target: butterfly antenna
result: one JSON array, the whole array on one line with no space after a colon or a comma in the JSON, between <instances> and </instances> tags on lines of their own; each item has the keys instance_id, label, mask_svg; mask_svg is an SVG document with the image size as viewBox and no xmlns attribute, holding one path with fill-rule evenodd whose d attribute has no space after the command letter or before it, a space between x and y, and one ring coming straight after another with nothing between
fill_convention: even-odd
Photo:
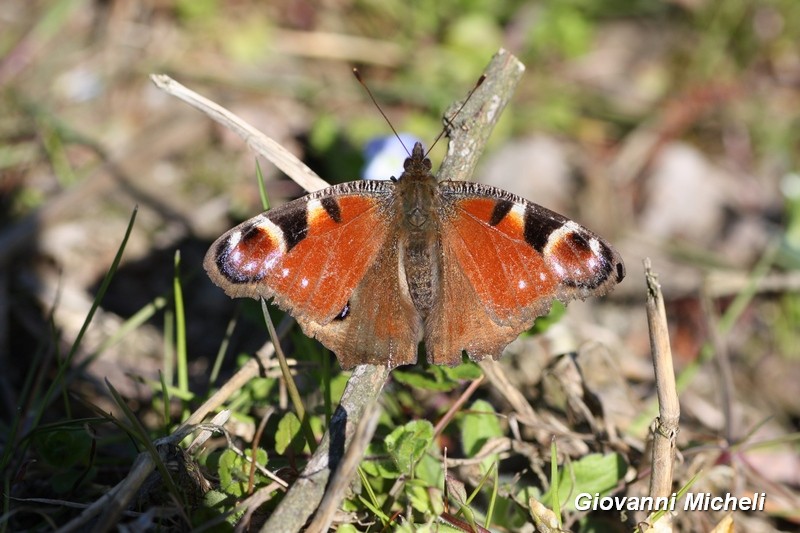
<instances>
[{"instance_id":1,"label":"butterfly antenna","mask_svg":"<svg viewBox=\"0 0 800 533\"><path fill-rule=\"evenodd\" d=\"M434 140L426 153L426 157L431 151L452 125L452 124L456 117L460 114L473 95L486 79L486 75L482 74L479 78L474 86L470 91L464 101L451 118L444 117L446 124Z\"/></svg>"},{"instance_id":2,"label":"butterfly antenna","mask_svg":"<svg viewBox=\"0 0 800 533\"><path fill-rule=\"evenodd\" d=\"M357 68L353 67L353 74L365 90L375 106L383 117L394 134L395 136L403 147L409 157L412 157L408 149L403 142L401 138L389 119L380 106L369 88L361 76Z\"/></svg>"}]
</instances>

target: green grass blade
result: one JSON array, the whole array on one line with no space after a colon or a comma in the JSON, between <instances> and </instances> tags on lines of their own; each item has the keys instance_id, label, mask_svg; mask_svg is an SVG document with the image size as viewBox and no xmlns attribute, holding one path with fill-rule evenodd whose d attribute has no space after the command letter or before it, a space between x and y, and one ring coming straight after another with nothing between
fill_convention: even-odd
<instances>
[{"instance_id":1,"label":"green grass blade","mask_svg":"<svg viewBox=\"0 0 800 533\"><path fill-rule=\"evenodd\" d=\"M124 414L129 424L131 434L139 443L145 447L153 459L155 464L161 475L162 479L168 490L179 502L183 501L181 494L170 475L155 446L151 441L146 430L133 412L118 392L107 379L106 384L115 402Z\"/></svg>"},{"instance_id":2,"label":"green grass blade","mask_svg":"<svg viewBox=\"0 0 800 533\"><path fill-rule=\"evenodd\" d=\"M260 197L263 209L266 211L270 209L270 204L268 196L266 190L264 182L264 177L258 160L256 160L256 166L257 180Z\"/></svg>"},{"instance_id":3,"label":"green grass blade","mask_svg":"<svg viewBox=\"0 0 800 533\"><path fill-rule=\"evenodd\" d=\"M230 320L219 348L209 378L209 384L211 385L215 383L219 375L220 370L229 346L231 337L238 321L239 316L241 312L241 306L237 306L233 316Z\"/></svg>"},{"instance_id":4,"label":"green grass blade","mask_svg":"<svg viewBox=\"0 0 800 533\"><path fill-rule=\"evenodd\" d=\"M300 421L302 430L312 453L316 450L317 446L315 437L312 430L307 413L283 352L280 346L279 340L270 316L268 310L266 301L262 297L261 302L262 310L269 334L275 348L275 352L287 387L287 391Z\"/></svg>"},{"instance_id":5,"label":"green grass blade","mask_svg":"<svg viewBox=\"0 0 800 533\"><path fill-rule=\"evenodd\" d=\"M117 344L126 336L131 332L137 329L153 317L156 313L164 308L169 300L159 295L151 302L140 309L133 315L129 318L100 345L91 358L96 358L101 356L104 352Z\"/></svg>"},{"instance_id":6,"label":"green grass blade","mask_svg":"<svg viewBox=\"0 0 800 533\"><path fill-rule=\"evenodd\" d=\"M186 330L184 300L182 292L180 268L180 251L176 250L174 258L174 275L173 280L175 323L176 365L177 367L178 389L183 392L188 394L189 390L188 368L186 338Z\"/></svg>"}]
</instances>

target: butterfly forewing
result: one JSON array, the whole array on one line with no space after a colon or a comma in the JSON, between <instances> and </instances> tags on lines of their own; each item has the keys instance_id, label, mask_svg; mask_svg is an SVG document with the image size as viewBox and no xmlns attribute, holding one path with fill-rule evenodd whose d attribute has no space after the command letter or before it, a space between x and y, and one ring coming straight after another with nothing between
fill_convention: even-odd
<instances>
[{"instance_id":1,"label":"butterfly forewing","mask_svg":"<svg viewBox=\"0 0 800 533\"><path fill-rule=\"evenodd\" d=\"M350 182L319 191L262 214L239 225L220 237L211 247L205 258L204 265L212 280L233 297L273 298L279 306L294 314L300 314L319 324L326 324L343 311L352 293L384 244L392 221L385 212L391 204L393 183L389 182Z\"/></svg>"}]
</instances>

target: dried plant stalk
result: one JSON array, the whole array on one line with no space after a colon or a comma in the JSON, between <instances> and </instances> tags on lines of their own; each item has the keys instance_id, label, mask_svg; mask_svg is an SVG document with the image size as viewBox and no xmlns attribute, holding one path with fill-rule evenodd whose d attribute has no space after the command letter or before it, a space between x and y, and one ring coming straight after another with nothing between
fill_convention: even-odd
<instances>
[{"instance_id":1,"label":"dried plant stalk","mask_svg":"<svg viewBox=\"0 0 800 533\"><path fill-rule=\"evenodd\" d=\"M655 422L653 435L652 466L649 495L653 497L669 497L672 493L672 478L676 439L679 428L680 409L673 367L673 363L663 298L656 274L651 271L650 259L644 261L647 289L646 307L659 407L659 415Z\"/></svg>"}]
</instances>

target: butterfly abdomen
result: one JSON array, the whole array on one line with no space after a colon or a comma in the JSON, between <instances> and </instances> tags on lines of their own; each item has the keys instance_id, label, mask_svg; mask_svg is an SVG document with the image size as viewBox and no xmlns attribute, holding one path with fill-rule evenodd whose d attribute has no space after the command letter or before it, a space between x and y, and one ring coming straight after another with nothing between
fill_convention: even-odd
<instances>
[{"instance_id":1,"label":"butterfly abdomen","mask_svg":"<svg viewBox=\"0 0 800 533\"><path fill-rule=\"evenodd\" d=\"M410 298L419 314L423 319L427 317L435 302L437 292L439 246L440 216L439 212L440 200L437 181L430 171L430 166L421 160L409 164L397 184L398 200L402 210L399 238L400 250L400 274L404 275ZM418 159L423 156L417 147L415 147Z\"/></svg>"},{"instance_id":2,"label":"butterfly abdomen","mask_svg":"<svg viewBox=\"0 0 800 533\"><path fill-rule=\"evenodd\" d=\"M422 318L426 318L434 304L437 291L435 284L438 277L438 247L435 239L430 238L430 234L424 233L412 233L408 235L405 244L402 248L402 267L411 300Z\"/></svg>"}]
</instances>

